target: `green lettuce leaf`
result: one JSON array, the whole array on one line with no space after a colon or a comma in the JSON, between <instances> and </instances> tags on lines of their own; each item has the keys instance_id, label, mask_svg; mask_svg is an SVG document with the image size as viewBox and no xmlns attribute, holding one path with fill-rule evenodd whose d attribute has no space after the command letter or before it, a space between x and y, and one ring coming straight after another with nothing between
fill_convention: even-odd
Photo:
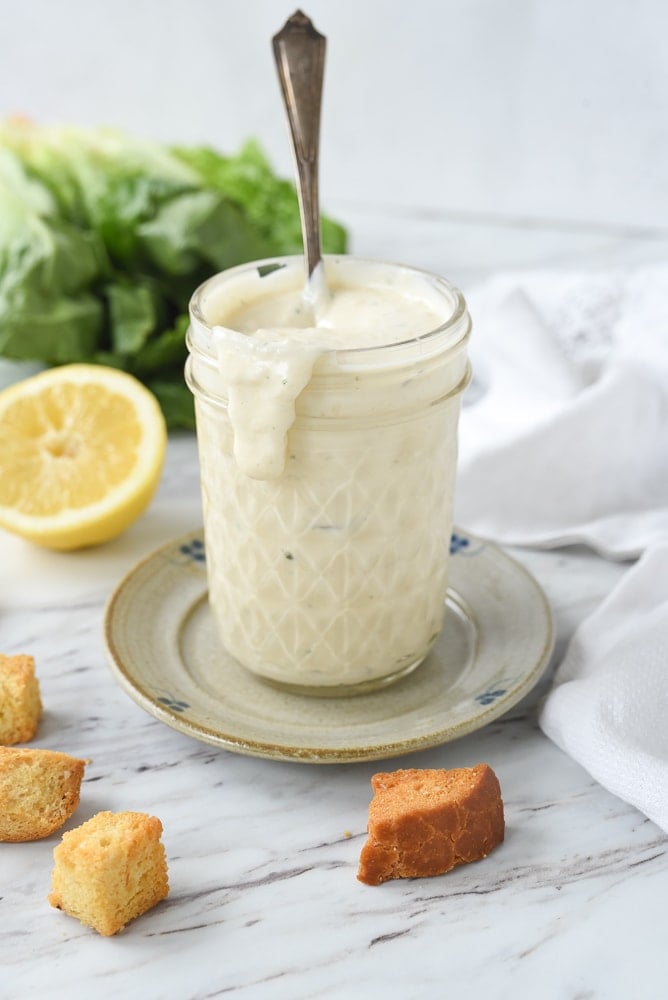
<instances>
[{"instance_id":1,"label":"green lettuce leaf","mask_svg":"<svg viewBox=\"0 0 668 1000\"><path fill-rule=\"evenodd\" d=\"M208 147L177 147L174 151L181 160L196 171L205 185L245 207L246 213L266 242L265 256L302 252L302 238L297 195L293 184L275 176L268 161L257 142L249 140L235 157L225 157ZM342 253L346 251L347 237L343 227L324 215L321 220L323 249L329 253Z\"/></svg>"},{"instance_id":2,"label":"green lettuce leaf","mask_svg":"<svg viewBox=\"0 0 668 1000\"><path fill-rule=\"evenodd\" d=\"M159 270L169 275L189 275L205 266L213 271L258 258L267 250L241 208L212 191L201 190L180 195L160 208L152 219L139 227L138 234L147 255Z\"/></svg>"},{"instance_id":3,"label":"green lettuce leaf","mask_svg":"<svg viewBox=\"0 0 668 1000\"><path fill-rule=\"evenodd\" d=\"M13 359L35 359L55 363L84 360L95 347L103 325L103 305L89 290L104 269L106 262L104 249L94 235L69 224L55 216L56 207L48 192L30 178L17 158L7 151L0 149L0 354Z\"/></svg>"},{"instance_id":4,"label":"green lettuce leaf","mask_svg":"<svg viewBox=\"0 0 668 1000\"><path fill-rule=\"evenodd\" d=\"M155 289L147 279L131 282L126 279L120 279L116 283L108 285L105 290L108 305L111 336L111 345L113 352L123 356L133 356L144 346L158 324L158 314L159 306Z\"/></svg>"}]
</instances>

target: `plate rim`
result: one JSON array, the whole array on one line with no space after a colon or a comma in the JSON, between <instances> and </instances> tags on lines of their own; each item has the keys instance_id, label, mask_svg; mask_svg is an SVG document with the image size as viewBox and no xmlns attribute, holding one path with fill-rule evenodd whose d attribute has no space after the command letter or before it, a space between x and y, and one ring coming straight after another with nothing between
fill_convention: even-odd
<instances>
[{"instance_id":1,"label":"plate rim","mask_svg":"<svg viewBox=\"0 0 668 1000\"><path fill-rule=\"evenodd\" d=\"M122 577L112 591L106 603L103 618L103 634L108 663L112 674L123 691L141 708L159 721L181 733L199 741L237 754L281 761L317 764L343 764L388 759L430 749L464 737L483 728L507 712L533 689L547 668L554 646L554 621L551 607L543 588L527 568L493 541L453 526L453 533L483 546L512 567L533 590L542 607L545 626L541 651L531 669L523 674L519 682L474 715L453 725L443 726L428 733L370 745L343 748L321 747L288 747L284 744L252 739L216 730L202 723L195 723L164 705L159 704L128 671L115 645L113 634L114 614L119 601L136 576L149 564L167 552L205 535L201 527L165 542L137 561ZM458 601L466 600L452 587L448 593L456 593Z\"/></svg>"}]
</instances>

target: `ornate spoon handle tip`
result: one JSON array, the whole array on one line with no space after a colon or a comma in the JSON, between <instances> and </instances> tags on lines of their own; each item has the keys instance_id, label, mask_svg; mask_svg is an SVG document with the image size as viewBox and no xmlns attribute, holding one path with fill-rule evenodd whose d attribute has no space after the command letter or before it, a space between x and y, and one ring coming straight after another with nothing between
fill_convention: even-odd
<instances>
[{"instance_id":1,"label":"ornate spoon handle tip","mask_svg":"<svg viewBox=\"0 0 668 1000\"><path fill-rule=\"evenodd\" d=\"M311 275L321 259L318 178L320 121L326 40L315 28L309 18L298 9L272 39L273 49L289 124L297 175L297 181L307 274Z\"/></svg>"}]
</instances>

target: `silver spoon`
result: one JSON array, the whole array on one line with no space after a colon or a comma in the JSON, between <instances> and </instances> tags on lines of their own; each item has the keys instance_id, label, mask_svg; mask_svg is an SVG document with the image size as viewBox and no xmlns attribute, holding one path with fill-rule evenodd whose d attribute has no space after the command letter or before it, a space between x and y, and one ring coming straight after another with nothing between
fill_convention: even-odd
<instances>
[{"instance_id":1,"label":"silver spoon","mask_svg":"<svg viewBox=\"0 0 668 1000\"><path fill-rule=\"evenodd\" d=\"M314 306L328 296L323 268L318 266L322 260L319 203L319 151L320 119L326 38L316 30L311 20L298 9L272 39L273 50L289 125L295 163L306 269L306 298Z\"/></svg>"}]
</instances>

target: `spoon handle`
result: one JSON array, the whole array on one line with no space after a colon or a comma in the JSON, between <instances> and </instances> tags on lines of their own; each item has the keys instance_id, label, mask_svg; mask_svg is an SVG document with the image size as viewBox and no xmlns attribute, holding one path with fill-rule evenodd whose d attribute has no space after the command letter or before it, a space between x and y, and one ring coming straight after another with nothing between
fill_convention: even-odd
<instances>
[{"instance_id":1,"label":"spoon handle","mask_svg":"<svg viewBox=\"0 0 668 1000\"><path fill-rule=\"evenodd\" d=\"M321 259L318 176L319 172L319 145L320 119L326 40L314 27L310 19L298 9L272 39L273 49L289 124L298 181L298 190L307 274L309 279Z\"/></svg>"}]
</instances>

